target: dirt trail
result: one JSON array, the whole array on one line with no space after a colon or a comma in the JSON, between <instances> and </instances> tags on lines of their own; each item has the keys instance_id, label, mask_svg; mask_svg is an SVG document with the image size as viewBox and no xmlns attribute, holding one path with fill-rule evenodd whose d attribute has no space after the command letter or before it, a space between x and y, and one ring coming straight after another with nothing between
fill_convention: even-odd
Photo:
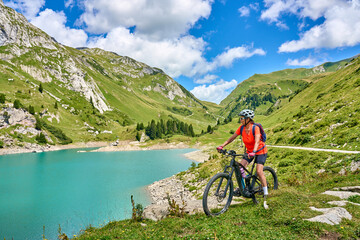
<instances>
[{"instance_id":1,"label":"dirt trail","mask_svg":"<svg viewBox=\"0 0 360 240\"><path fill-rule=\"evenodd\" d=\"M315 151L333 152L343 153L354 154L360 154L360 151L350 151L346 150L330 149L312 148L307 147L303 147L287 146L283 146L267 145L269 147L281 148L296 149L304 150Z\"/></svg>"}]
</instances>

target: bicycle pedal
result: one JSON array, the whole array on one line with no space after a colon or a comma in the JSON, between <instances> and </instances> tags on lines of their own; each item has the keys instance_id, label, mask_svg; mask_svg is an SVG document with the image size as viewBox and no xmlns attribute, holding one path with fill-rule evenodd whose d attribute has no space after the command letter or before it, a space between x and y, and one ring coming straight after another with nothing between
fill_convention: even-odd
<instances>
[{"instance_id":1,"label":"bicycle pedal","mask_svg":"<svg viewBox=\"0 0 360 240\"><path fill-rule=\"evenodd\" d=\"M235 189L235 191L233 192L233 196L238 197L240 197L241 196L240 189L239 188Z\"/></svg>"}]
</instances>

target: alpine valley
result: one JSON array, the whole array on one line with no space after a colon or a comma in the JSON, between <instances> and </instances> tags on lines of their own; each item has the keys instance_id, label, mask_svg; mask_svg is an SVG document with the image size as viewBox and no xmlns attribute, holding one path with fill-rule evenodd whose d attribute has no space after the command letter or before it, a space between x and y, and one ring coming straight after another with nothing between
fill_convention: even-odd
<instances>
[{"instance_id":1,"label":"alpine valley","mask_svg":"<svg viewBox=\"0 0 360 240\"><path fill-rule=\"evenodd\" d=\"M75 142L130 140L148 141L145 128L153 125L158 132L157 138L174 141L184 141L209 143L222 142L227 136L230 129L236 128L238 124L235 118L240 109L247 108L254 109L265 128L270 134L269 143L312 145L324 147L356 148L358 137L360 67L359 58L355 57L332 63L326 63L311 69L288 69L267 74L257 74L240 83L232 93L218 105L213 103L201 101L160 69L146 65L133 59L100 49L76 49L62 45L41 30L30 24L23 15L6 6L0 0L0 148L27 148L47 143L51 145Z\"/></svg>"}]
</instances>

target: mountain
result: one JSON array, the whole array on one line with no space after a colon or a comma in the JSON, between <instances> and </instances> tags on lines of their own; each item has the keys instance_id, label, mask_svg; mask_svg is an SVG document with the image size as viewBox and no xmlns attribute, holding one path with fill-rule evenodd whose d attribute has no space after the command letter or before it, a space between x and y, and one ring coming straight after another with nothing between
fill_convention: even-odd
<instances>
[{"instance_id":1,"label":"mountain","mask_svg":"<svg viewBox=\"0 0 360 240\"><path fill-rule=\"evenodd\" d=\"M40 122L53 127L75 141L126 139L134 139L135 133L129 131L128 126L134 126L137 122L146 124L153 119L158 120L174 119L194 125L195 132L199 132L210 124L214 124L217 120L210 111L216 106L199 101L192 94L166 74L160 69L151 67L128 57L98 49L76 49L62 45L42 31L28 22L24 16L0 2L0 92L6 99L0 111L0 132L2 136L21 142L34 142L34 136L40 132L35 130L36 116ZM59 138L54 136L48 127L44 133L51 142L59 142ZM20 108L12 108L15 100L19 100Z\"/></svg>"},{"instance_id":2,"label":"mountain","mask_svg":"<svg viewBox=\"0 0 360 240\"><path fill-rule=\"evenodd\" d=\"M267 115L276 109L282 106L284 101L295 95L300 91L308 86L308 84L312 82L312 77L316 75L325 75L329 73L334 72L344 67L356 57L334 62L328 62L310 69L303 68L293 69L287 69L266 74L256 74L241 83L232 91L230 95L223 100L220 104L225 108L221 110L221 115L234 117L242 109L246 108L255 109L257 114L263 114Z\"/></svg>"},{"instance_id":3,"label":"mountain","mask_svg":"<svg viewBox=\"0 0 360 240\"><path fill-rule=\"evenodd\" d=\"M360 100L359 96L360 92L360 56L354 58L343 67L335 72L327 74L314 76L309 79L311 84L292 98L281 108L275 111L269 116L260 118L269 129L269 143L283 145L283 144L300 145L320 147L356 150L360 148L359 142L360 138Z\"/></svg>"}]
</instances>

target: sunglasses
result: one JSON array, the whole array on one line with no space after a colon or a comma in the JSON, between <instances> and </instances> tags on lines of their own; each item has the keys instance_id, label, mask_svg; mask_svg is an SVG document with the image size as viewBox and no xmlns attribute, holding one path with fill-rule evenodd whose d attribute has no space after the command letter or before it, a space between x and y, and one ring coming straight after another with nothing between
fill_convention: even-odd
<instances>
[{"instance_id":1,"label":"sunglasses","mask_svg":"<svg viewBox=\"0 0 360 240\"><path fill-rule=\"evenodd\" d=\"M245 117L241 117L240 120L245 120L246 118Z\"/></svg>"}]
</instances>

